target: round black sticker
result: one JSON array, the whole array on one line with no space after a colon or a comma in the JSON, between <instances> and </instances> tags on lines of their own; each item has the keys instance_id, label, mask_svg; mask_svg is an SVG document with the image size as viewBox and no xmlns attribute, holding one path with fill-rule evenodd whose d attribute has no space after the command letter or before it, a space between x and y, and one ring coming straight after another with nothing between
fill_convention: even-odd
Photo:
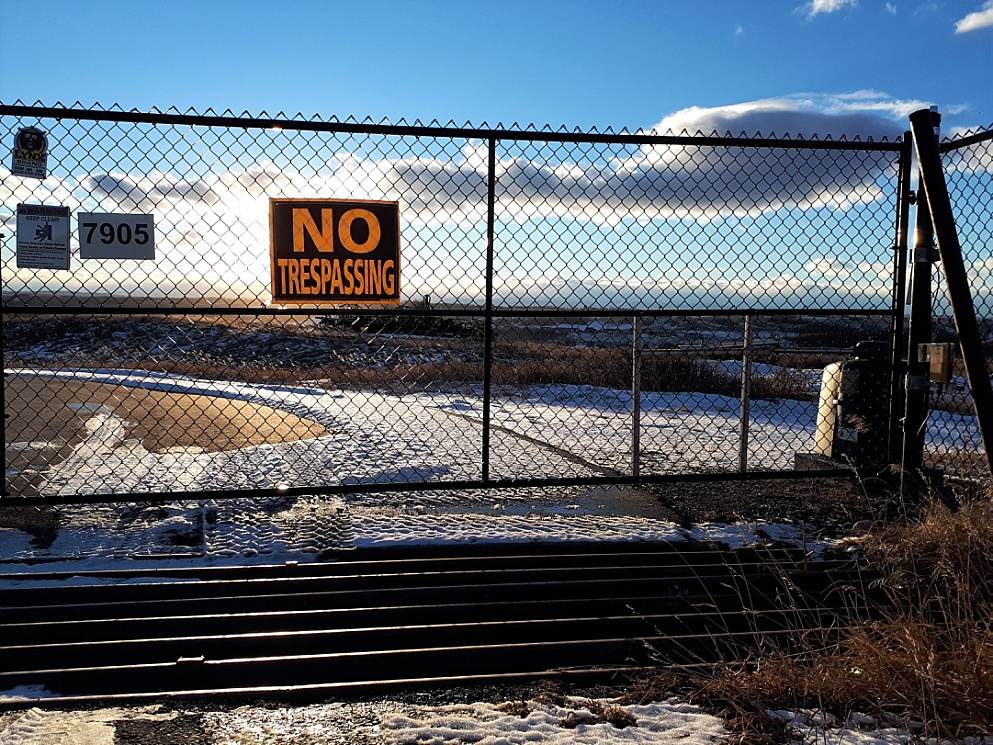
<instances>
[{"instance_id":1,"label":"round black sticker","mask_svg":"<svg viewBox=\"0 0 993 745\"><path fill-rule=\"evenodd\" d=\"M15 136L15 157L30 160L40 160L46 154L48 143L46 134L34 126L20 129Z\"/></svg>"}]
</instances>

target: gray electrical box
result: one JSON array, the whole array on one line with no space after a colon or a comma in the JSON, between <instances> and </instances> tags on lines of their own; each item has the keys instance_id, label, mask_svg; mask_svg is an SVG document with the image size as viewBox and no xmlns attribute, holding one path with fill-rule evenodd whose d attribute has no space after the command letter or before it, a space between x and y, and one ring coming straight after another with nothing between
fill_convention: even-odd
<instances>
[{"instance_id":1,"label":"gray electrical box","mask_svg":"<svg viewBox=\"0 0 993 745\"><path fill-rule=\"evenodd\" d=\"M886 345L878 342L861 342L853 348L854 359L830 365L824 371L819 405L815 447L816 454L859 468L885 464L888 460L888 414L890 394L890 367Z\"/></svg>"},{"instance_id":2,"label":"gray electrical box","mask_svg":"<svg viewBox=\"0 0 993 745\"><path fill-rule=\"evenodd\" d=\"M930 343L918 345L918 361L929 363L929 382L940 384L946 384L951 381L954 346L949 343Z\"/></svg>"}]
</instances>

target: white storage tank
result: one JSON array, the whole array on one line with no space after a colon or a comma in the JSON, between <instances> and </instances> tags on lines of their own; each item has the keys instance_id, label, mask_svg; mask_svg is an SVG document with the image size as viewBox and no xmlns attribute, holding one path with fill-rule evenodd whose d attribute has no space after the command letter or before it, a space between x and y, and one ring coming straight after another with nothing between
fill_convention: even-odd
<instances>
[{"instance_id":1,"label":"white storage tank","mask_svg":"<svg viewBox=\"0 0 993 745\"><path fill-rule=\"evenodd\" d=\"M820 390L814 448L816 454L831 458L837 414L837 407L840 397L842 369L842 363L833 363L824 368Z\"/></svg>"}]
</instances>

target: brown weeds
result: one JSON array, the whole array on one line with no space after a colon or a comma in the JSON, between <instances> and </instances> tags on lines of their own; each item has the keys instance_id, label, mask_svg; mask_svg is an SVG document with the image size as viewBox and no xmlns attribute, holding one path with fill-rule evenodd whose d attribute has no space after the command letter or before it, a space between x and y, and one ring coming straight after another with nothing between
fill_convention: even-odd
<instances>
[{"instance_id":1,"label":"brown weeds","mask_svg":"<svg viewBox=\"0 0 993 745\"><path fill-rule=\"evenodd\" d=\"M776 741L782 727L764 713L776 709L812 709L830 713L844 721L856 710L885 721L922 723L926 735L953 738L993 732L993 493L975 488L963 499L960 511L954 513L937 500L905 522L881 526L860 539L865 569L881 573L875 588L882 596L882 615L854 607L854 624L822 638L796 630L803 642L796 651L768 654L752 665L720 670L696 679L689 700L725 717L729 728L753 745Z\"/></svg>"}]
</instances>

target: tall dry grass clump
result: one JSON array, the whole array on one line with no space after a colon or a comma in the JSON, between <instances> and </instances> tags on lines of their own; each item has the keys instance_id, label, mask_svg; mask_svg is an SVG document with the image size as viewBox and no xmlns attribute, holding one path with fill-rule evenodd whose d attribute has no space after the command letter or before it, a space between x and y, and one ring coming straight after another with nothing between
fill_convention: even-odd
<instances>
[{"instance_id":1,"label":"tall dry grass clump","mask_svg":"<svg viewBox=\"0 0 993 745\"><path fill-rule=\"evenodd\" d=\"M890 608L882 620L858 625L847 640L847 655L859 672L853 688L866 698L877 700L931 725L935 735L956 735L971 730L993 733L993 485L972 489L956 513L934 500L917 520L889 526L868 535L862 542L866 560L883 573L879 584L887 598Z\"/></svg>"},{"instance_id":2,"label":"tall dry grass clump","mask_svg":"<svg viewBox=\"0 0 993 745\"><path fill-rule=\"evenodd\" d=\"M969 489L956 513L936 499L902 522L881 525L859 540L863 571L876 577L867 596L840 614L838 625L825 634L797 629L791 652L772 652L741 666L724 668L694 681L691 700L725 716L742 743L775 743L780 725L766 713L778 709L821 711L845 722L854 712L872 715L877 721L913 727L918 735L952 738L993 733L993 483Z\"/></svg>"}]
</instances>

